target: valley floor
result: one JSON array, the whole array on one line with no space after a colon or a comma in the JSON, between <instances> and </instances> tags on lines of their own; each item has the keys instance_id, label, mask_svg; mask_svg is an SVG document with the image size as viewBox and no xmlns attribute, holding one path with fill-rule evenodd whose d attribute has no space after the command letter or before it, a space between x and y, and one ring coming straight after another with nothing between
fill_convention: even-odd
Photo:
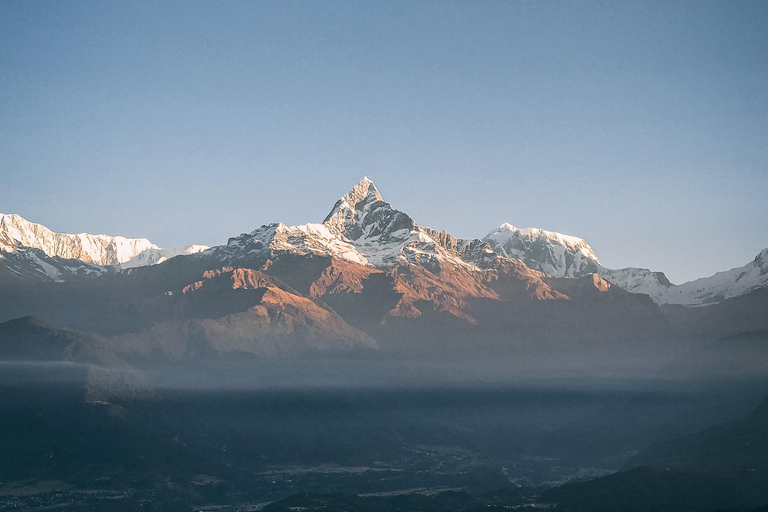
<instances>
[{"instance_id":1,"label":"valley floor","mask_svg":"<svg viewBox=\"0 0 768 512\"><path fill-rule=\"evenodd\" d=\"M470 510L474 507L550 506L541 493L569 481L584 481L629 468L636 453L653 443L696 432L708 426L748 415L759 404L766 385L762 382L740 382L729 386L664 382L622 388L617 381L613 387L568 386L550 387L502 386L340 389L325 387L278 389L201 391L162 389L152 398L84 403L80 389L4 385L0 394L0 509L79 510L250 510L303 510L336 510L331 506L281 502L297 495L324 503L332 496L348 510L426 510L452 503L450 510Z\"/></svg>"}]
</instances>

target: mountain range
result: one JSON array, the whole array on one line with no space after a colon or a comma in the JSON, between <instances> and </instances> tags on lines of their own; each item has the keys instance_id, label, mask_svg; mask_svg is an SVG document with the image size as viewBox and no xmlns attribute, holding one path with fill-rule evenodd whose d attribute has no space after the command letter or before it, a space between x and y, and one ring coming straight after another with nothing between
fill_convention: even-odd
<instances>
[{"instance_id":1,"label":"mountain range","mask_svg":"<svg viewBox=\"0 0 768 512\"><path fill-rule=\"evenodd\" d=\"M659 304L699 305L715 303L750 292L768 285L768 247L746 265L680 285L672 285L663 273L640 268L611 269L603 267L590 245L581 238L537 228L520 229L506 222L479 239L459 239L446 232L420 226L408 215L385 202L373 182L366 177L336 203L324 222L290 226L280 223L265 225L253 231L230 239L226 245L213 248L223 258L238 253L263 253L320 254L378 269L384 269L405 263L435 268L447 265L475 270L489 269L499 258L518 259L531 269L553 277L579 278L592 273L629 292L646 294ZM126 238L121 236L54 233L43 225L30 222L16 214L0 214L0 252L4 267L19 275L35 275L55 280L73 276L104 273L107 266L124 269L157 264L175 256L192 254L208 250L207 246L193 245L163 250L145 238Z\"/></svg>"},{"instance_id":2,"label":"mountain range","mask_svg":"<svg viewBox=\"0 0 768 512\"><path fill-rule=\"evenodd\" d=\"M366 177L339 199L322 222L291 226L276 222L229 239L226 244L209 248L199 245L164 250L147 240L104 235L58 234L15 215L0 215L0 321L33 314L57 326L81 330L101 337L121 355L163 353L177 356L206 350L218 353L245 352L263 356L296 354L308 351L388 350L413 354L466 353L471 339L493 353L530 348L580 353L589 360L586 344L604 355L620 349L668 355L681 349L666 341L680 336L737 334L743 325L755 330L768 328L763 310L768 282L767 248L746 266L680 285L672 285L662 273L639 268L613 269L604 268L592 248L581 238L536 228L519 229L505 222L482 238L460 239L446 232L422 226L384 200L373 182ZM722 330L701 327L720 314Z\"/></svg>"},{"instance_id":3,"label":"mountain range","mask_svg":"<svg viewBox=\"0 0 768 512\"><path fill-rule=\"evenodd\" d=\"M79 275L102 274L108 271L106 267L127 268L160 263L171 257L183 254L190 254L207 249L207 246L195 245L170 249L162 249L145 238L126 238L121 236L55 233L43 225L30 222L16 214L0 214L0 256L4 275L56 280Z\"/></svg>"}]
</instances>

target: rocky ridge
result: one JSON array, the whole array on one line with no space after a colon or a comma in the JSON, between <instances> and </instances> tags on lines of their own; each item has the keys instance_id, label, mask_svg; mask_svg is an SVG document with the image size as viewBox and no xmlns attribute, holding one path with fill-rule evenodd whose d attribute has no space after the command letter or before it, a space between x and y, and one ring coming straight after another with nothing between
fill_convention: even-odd
<instances>
[{"instance_id":1,"label":"rocky ridge","mask_svg":"<svg viewBox=\"0 0 768 512\"><path fill-rule=\"evenodd\" d=\"M205 253L223 266L242 261L264 261L283 255L321 255L379 270L386 270L405 265L415 265L436 273L450 269L468 272L483 272L497 268L509 260L519 260L536 273L557 278L580 278L594 273L617 287L630 292L649 295L655 303L692 306L712 304L768 286L768 248L747 265L681 285L672 285L663 273L640 268L609 269L603 266L594 251L584 239L537 228L518 228L505 222L482 238L459 239L446 232L418 225L411 217L384 200L373 182L365 177L337 202L322 222L290 226L280 223L273 223L229 239L228 244L210 249L205 246L195 245L172 249L161 249L147 240L88 234L69 235L54 233L44 226L29 222L17 215L0 215L0 275L59 280L157 264L175 256Z\"/></svg>"},{"instance_id":2,"label":"rocky ridge","mask_svg":"<svg viewBox=\"0 0 768 512\"><path fill-rule=\"evenodd\" d=\"M611 284L629 292L649 295L657 304L699 305L718 302L768 285L768 271L765 264L767 249L746 266L680 285L672 285L663 273L639 268L610 269L603 266L591 246L582 238L536 228L520 229L506 222L480 239L459 239L446 232L418 225L411 217L387 204L371 180L366 177L338 201L323 222L291 226L279 223L262 226L256 230L230 239L227 245L214 249L221 260L236 257L274 257L281 254L320 254L379 269L386 269L407 264L417 265L435 271L451 268L462 268L468 271L484 271L497 267L503 260L518 259L531 269L556 278L579 278L596 273Z\"/></svg>"},{"instance_id":3,"label":"rocky ridge","mask_svg":"<svg viewBox=\"0 0 768 512\"><path fill-rule=\"evenodd\" d=\"M162 249L145 238L130 238L100 234L96 235L86 233L72 234L55 233L44 225L31 222L16 214L0 214L0 273L13 277L30 278L41 280L59 280L79 276L101 275L110 271L109 267L129 268L160 263L171 257L182 254L190 254L206 250L208 246L194 245L170 249Z\"/></svg>"}]
</instances>

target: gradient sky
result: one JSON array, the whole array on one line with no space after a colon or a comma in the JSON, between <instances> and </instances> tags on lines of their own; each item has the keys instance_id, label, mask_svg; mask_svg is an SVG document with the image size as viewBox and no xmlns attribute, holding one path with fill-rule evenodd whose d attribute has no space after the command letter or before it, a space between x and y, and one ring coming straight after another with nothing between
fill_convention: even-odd
<instances>
[{"instance_id":1,"label":"gradient sky","mask_svg":"<svg viewBox=\"0 0 768 512\"><path fill-rule=\"evenodd\" d=\"M195 243L213 245L269 222L301 223L322 220L337 199L365 175L374 180L385 199L420 223L464 237L480 237L503 222L554 230L585 237L607 267L639 266L664 271L673 282L681 282L748 263L768 242L768 2L481 2L284 2L62 2L0 1L0 212L17 214L61 232L85 232L145 236L164 247Z\"/></svg>"}]
</instances>

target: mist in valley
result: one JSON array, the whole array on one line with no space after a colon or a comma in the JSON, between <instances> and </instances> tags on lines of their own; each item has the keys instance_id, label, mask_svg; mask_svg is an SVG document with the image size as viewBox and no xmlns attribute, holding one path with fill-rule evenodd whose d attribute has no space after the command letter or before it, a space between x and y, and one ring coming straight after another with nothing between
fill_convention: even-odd
<instances>
[{"instance_id":1,"label":"mist in valley","mask_svg":"<svg viewBox=\"0 0 768 512\"><path fill-rule=\"evenodd\" d=\"M1 363L0 392L3 467L1 479L66 482L69 490L101 481L123 491L125 503L153 502L182 507L214 502L232 508L278 501L299 493L391 496L414 492L431 494L453 490L480 496L504 488L523 489L527 500L556 485L608 475L634 467L634 457L648 446L748 416L768 394L768 374L755 372L749 374L713 373L710 360L682 369L674 358L659 366L618 356L575 359L569 354L520 352L519 357L444 357L437 361L391 353L323 354L286 359L236 355L191 354L184 358L136 358L129 372L73 362L15 361ZM3 503L32 503L14 495ZM172 490L157 485L169 478L175 483ZM757 351L744 357L763 357Z\"/></svg>"}]
</instances>

